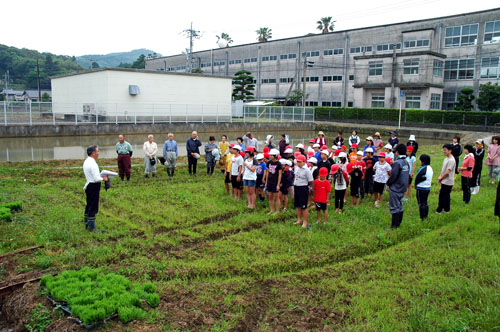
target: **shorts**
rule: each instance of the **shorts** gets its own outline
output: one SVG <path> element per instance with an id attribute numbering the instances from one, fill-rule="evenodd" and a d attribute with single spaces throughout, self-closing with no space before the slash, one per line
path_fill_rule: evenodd
<path id="1" fill-rule="evenodd" d="M 227 172 L 225 176 L 225 178 L 224 182 L 228 184 L 231 183 L 231 177 L 230 172 Z"/>
<path id="2" fill-rule="evenodd" d="M 294 186 L 294 206 L 297 208 L 303 209 L 307 209 L 309 198 L 309 187 L 307 186 Z"/>
<path id="3" fill-rule="evenodd" d="M 361 186 L 353 185 L 352 185 L 350 189 L 350 196 L 353 197 L 360 198 L 361 196 Z"/>
<path id="4" fill-rule="evenodd" d="M 280 192 L 284 195 L 288 195 L 289 187 L 284 185 L 282 185 L 279 190 L 280 190 Z"/>
<path id="5" fill-rule="evenodd" d="M 384 183 L 380 183 L 375 181 L 373 189 L 374 193 L 377 193 L 381 195 L 384 193 L 385 188 L 386 184 Z"/>
<path id="6" fill-rule="evenodd" d="M 412 177 L 413 179 L 412 175 L 409 175 L 409 180 L 408 185 L 409 187 L 412 183 Z"/>
<path id="7" fill-rule="evenodd" d="M 241 177 L 239 182 L 238 183 L 237 178 L 239 176 L 233 175 L 231 175 L 231 181 L 233 189 L 243 189 L 243 181 L 241 181 Z"/>
<path id="8" fill-rule="evenodd" d="M 277 185 L 278 184 L 272 183 L 267 183 L 267 189 L 269 193 L 276 193 L 278 192 Z"/>
<path id="9" fill-rule="evenodd" d="M 257 186 L 256 185 L 256 180 L 243 180 L 244 186 L 253 187 Z"/>
<path id="10" fill-rule="evenodd" d="M 264 183 L 262 182 L 263 176 L 264 175 L 257 175 L 256 186 L 258 188 L 264 188 Z"/>
<path id="11" fill-rule="evenodd" d="M 327 203 L 325 203 L 315 202 L 316 210 L 319 211 L 321 210 L 326 211 L 327 209 Z"/>

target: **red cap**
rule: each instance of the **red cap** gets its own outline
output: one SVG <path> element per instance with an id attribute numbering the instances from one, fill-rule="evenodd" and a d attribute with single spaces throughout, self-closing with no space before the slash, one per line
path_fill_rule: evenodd
<path id="1" fill-rule="evenodd" d="M 291 149 L 293 148 L 289 145 L 288 145 L 284 148 L 287 149 Z"/>
<path id="2" fill-rule="evenodd" d="M 345 150 L 348 148 L 344 145 L 342 145 L 341 148 Z"/>
<path id="3" fill-rule="evenodd" d="M 264 158 L 269 159 L 270 157 L 269 153 L 264 153 Z"/>
<path id="4" fill-rule="evenodd" d="M 263 150 L 264 153 L 268 153 L 270 151 L 269 147 L 264 147 Z"/>
<path id="5" fill-rule="evenodd" d="M 383 152 L 379 152 L 378 157 L 380 158 L 381 157 L 385 158 L 386 156 L 387 155 Z"/>
<path id="6" fill-rule="evenodd" d="M 348 173 L 351 173 L 353 169 L 353 165 L 354 166 L 352 163 L 348 163 L 346 166 L 346 169 Z"/>
<path id="7" fill-rule="evenodd" d="M 320 167 L 319 174 L 321 176 L 326 176 L 324 177 L 328 176 L 328 169 L 326 167 L 322 167 L 321 169 Z"/>
<path id="8" fill-rule="evenodd" d="M 358 144 L 354 144 L 353 143 L 352 148 L 358 148 L 359 145 Z"/>
<path id="9" fill-rule="evenodd" d="M 308 157 L 311 157 L 315 155 L 314 151 L 310 150 L 309 152 L 308 150 Z"/>
<path id="10" fill-rule="evenodd" d="M 407 149 L 407 151 L 413 151 L 414 150 L 413 146 L 408 146 Z"/>
<path id="11" fill-rule="evenodd" d="M 387 163 L 391 164 L 392 160 L 392 158 L 388 157 L 385 159 Z"/>
<path id="12" fill-rule="evenodd" d="M 229 147 L 232 148 L 234 147 L 234 144 L 229 144 Z"/>
<path id="13" fill-rule="evenodd" d="M 249 147 L 247 147 L 245 151 L 246 152 L 254 152 L 255 150 L 255 148 L 251 146 Z"/>
<path id="14" fill-rule="evenodd" d="M 280 160 L 282 158 L 281 155 L 277 155 L 277 159 Z"/>
<path id="15" fill-rule="evenodd" d="M 304 162 L 306 161 L 306 157 L 304 155 L 300 155 L 296 157 L 297 161 L 301 161 Z"/>
<path id="16" fill-rule="evenodd" d="M 301 152 L 300 151 L 296 151 L 294 154 L 294 155 L 296 158 L 301 155 Z"/>
<path id="17" fill-rule="evenodd" d="M 334 156 L 339 156 L 339 155 L 342 151 L 339 150 L 341 149 L 337 149 L 336 151 L 335 149 Z"/>
<path id="18" fill-rule="evenodd" d="M 317 141 L 313 138 L 312 138 L 308 141 L 311 143 L 315 143 Z"/>
<path id="19" fill-rule="evenodd" d="M 240 152 L 240 154 L 243 158 L 245 155 L 245 153 L 244 152 Z"/>
<path id="20" fill-rule="evenodd" d="M 321 145 L 321 150 L 325 150 L 329 148 L 328 147 L 327 145 L 323 145 L 322 147 Z"/>
<path id="21" fill-rule="evenodd" d="M 337 164 L 335 164 L 331 166 L 331 174 L 333 174 L 337 173 L 338 169 L 339 171 L 339 165 Z"/>

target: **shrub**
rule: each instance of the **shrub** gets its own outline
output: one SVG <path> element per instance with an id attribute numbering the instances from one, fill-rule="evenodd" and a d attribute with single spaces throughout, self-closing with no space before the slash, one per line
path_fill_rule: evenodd
<path id="1" fill-rule="evenodd" d="M 2 207 L 0 207 L 0 220 L 5 221 L 10 221 L 12 217 L 12 214 L 10 209 Z"/>
<path id="2" fill-rule="evenodd" d="M 18 201 L 14 202 L 6 203 L 0 205 L 0 207 L 10 209 L 8 210 L 14 211 L 18 211 L 22 210 L 22 201 Z"/>

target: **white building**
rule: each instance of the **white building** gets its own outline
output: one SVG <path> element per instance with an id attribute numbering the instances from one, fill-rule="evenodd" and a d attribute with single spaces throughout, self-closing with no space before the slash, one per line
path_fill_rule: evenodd
<path id="1" fill-rule="evenodd" d="M 75 115 L 82 116 L 90 121 L 97 118 L 101 122 L 108 122 L 134 120 L 153 117 L 158 121 L 198 121 L 202 119 L 206 121 L 228 121 L 231 116 L 231 107 L 232 81 L 230 77 L 209 76 L 181 73 L 169 73 L 154 71 L 114 68 L 105 68 L 84 72 L 55 77 L 51 79 L 52 89 L 53 113 L 70 117 Z"/>

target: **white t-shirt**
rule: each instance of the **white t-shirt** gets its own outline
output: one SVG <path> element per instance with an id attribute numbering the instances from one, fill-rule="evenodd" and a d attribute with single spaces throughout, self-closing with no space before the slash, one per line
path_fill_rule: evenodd
<path id="1" fill-rule="evenodd" d="M 389 176 L 388 172 L 393 168 L 386 162 L 383 164 L 379 163 L 381 162 L 376 162 L 374 166 L 373 165 L 375 172 L 374 177 L 374 181 L 380 183 L 387 183 Z"/>
<path id="2" fill-rule="evenodd" d="M 239 172 L 239 166 L 242 166 L 243 164 L 243 158 L 239 154 L 236 158 L 233 154 L 233 156 L 231 159 L 231 175 L 238 176 Z M 242 171 L 243 173 L 243 170 Z"/>
<path id="3" fill-rule="evenodd" d="M 302 167 L 296 167 L 295 174 L 294 182 L 294 186 L 307 186 L 309 182 L 313 182 L 313 177 L 311 172 L 305 165 Z"/>
<path id="4" fill-rule="evenodd" d="M 249 166 L 250 167 L 259 165 L 258 164 L 254 157 L 253 159 L 248 159 L 243 162 L 244 163 L 243 168 L 244 168 L 244 172 L 243 179 L 246 180 L 251 180 L 256 181 L 257 177 L 257 167 L 253 172 L 245 166 L 245 164 Z"/>

